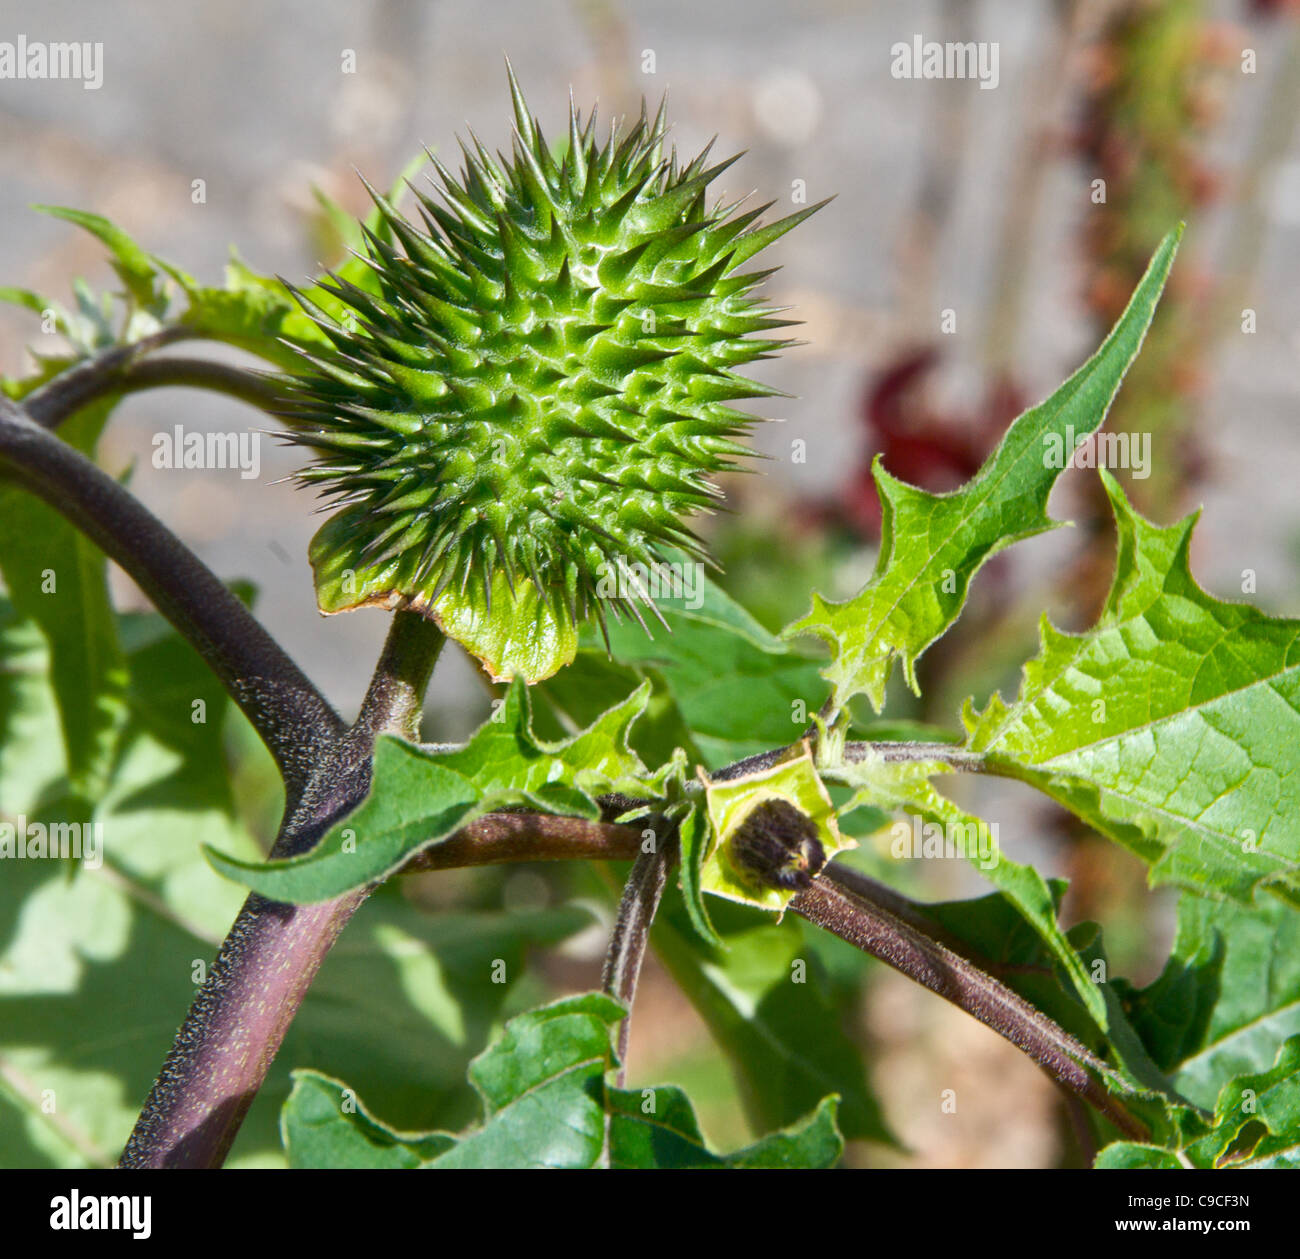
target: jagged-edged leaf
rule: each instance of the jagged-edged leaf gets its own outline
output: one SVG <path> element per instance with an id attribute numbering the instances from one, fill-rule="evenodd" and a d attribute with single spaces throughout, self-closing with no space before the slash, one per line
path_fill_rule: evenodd
<path id="1" fill-rule="evenodd" d="M 601 1163 L 605 1137 L 604 1076 L 614 1062 L 609 1031 L 625 1012 L 616 1001 L 597 992 L 562 1000 L 510 1020 L 501 1036 L 470 1065 L 469 1077 L 485 1108 L 482 1124 L 461 1137 L 453 1147 L 430 1163 L 435 1167 L 498 1167 L 591 1168 Z"/>
<path id="2" fill-rule="evenodd" d="M 98 238 L 110 250 L 112 266 L 122 280 L 130 298 L 142 308 L 156 315 L 161 315 L 167 300 L 157 261 L 120 227 L 101 215 L 68 207 L 39 205 L 34 208 L 53 217 L 74 223 Z"/>
<path id="3" fill-rule="evenodd" d="M 544 702 L 535 704 L 534 719 L 538 733 L 556 737 L 589 724 L 598 716 L 608 695 L 628 694 L 644 681 L 651 682 L 651 692 L 646 711 L 636 724 L 631 736 L 632 745 L 645 762 L 658 765 L 670 759 L 680 746 L 694 764 L 703 760 L 670 690 L 658 670 L 624 665 L 610 658 L 601 650 L 580 649 L 573 663 L 532 688 L 535 701 L 540 696 Z"/>
<path id="4" fill-rule="evenodd" d="M 822 673 L 833 685 L 837 707 L 843 707 L 856 694 L 865 693 L 879 712 L 894 658 L 901 659 L 908 684 L 916 691 L 915 662 L 922 652 L 952 625 L 963 607 L 971 578 L 987 559 L 1010 544 L 1056 527 L 1045 513 L 1049 492 L 1077 446 L 1101 425 L 1130 363 L 1138 353 L 1170 268 L 1181 234 L 1181 226 L 1164 238 L 1122 316 L 1098 350 L 1053 396 L 1018 418 L 976 476 L 959 490 L 937 495 L 897 481 L 876 461 L 873 471 L 883 503 L 882 540 L 875 575 L 859 595 L 838 604 L 814 595 L 812 612 L 787 628 L 786 635 L 813 634 L 828 643 L 833 657 Z"/>
<path id="5" fill-rule="evenodd" d="M 782 1130 L 765 1135 L 749 1145 L 724 1156 L 709 1150 L 687 1095 L 680 1088 L 668 1085 L 640 1091 L 611 1089 L 607 1093 L 611 1117 L 610 1164 L 614 1169 L 819 1169 L 833 1167 L 843 1153 L 843 1139 L 837 1128 L 838 1103 L 834 1096 L 823 1098 L 814 1111 Z"/>
<path id="6" fill-rule="evenodd" d="M 281 1135 L 289 1166 L 294 1169 L 349 1168 L 366 1169 L 412 1169 L 445 1151 L 455 1144 L 455 1137 L 441 1133 L 407 1133 L 396 1131 L 369 1113 L 352 1088 L 314 1069 L 293 1071 L 293 1088 L 281 1111 Z"/>
<path id="7" fill-rule="evenodd" d="M 475 817 L 496 808 L 523 805 L 550 812 L 578 813 L 594 820 L 601 815 L 596 796 L 619 792 L 642 798 L 663 796 L 667 780 L 682 771 L 673 763 L 651 775 L 627 743 L 629 728 L 646 706 L 650 687 L 645 685 L 606 712 L 590 728 L 552 744 L 533 735 L 528 690 L 517 678 L 492 716 L 463 747 L 447 751 L 424 749 L 384 735 L 376 743 L 371 792 L 358 808 L 332 828 L 310 852 L 297 858 L 252 864 L 209 851 L 209 859 L 220 872 L 272 899 L 302 903 L 326 900 L 385 877 L 416 852 L 442 841 Z"/>
<path id="8" fill-rule="evenodd" d="M 1095 1165 L 1101 1168 L 1205 1168 L 1300 1169 L 1300 1035 L 1285 1041 L 1266 1070 L 1236 1076 L 1222 1084 L 1207 1131 L 1192 1134 L 1189 1139 L 1163 1147 L 1151 1144 L 1117 1143 L 1102 1150 Z"/>
<path id="9" fill-rule="evenodd" d="M 76 352 L 71 359 L 49 359 L 33 382 L 19 382 L 5 391 L 16 397 L 22 384 L 44 382 L 92 352 L 157 331 L 167 319 L 203 335 L 235 345 L 287 370 L 302 364 L 293 346 L 327 344 L 327 339 L 302 310 L 283 280 L 259 273 L 233 253 L 221 285 L 204 285 L 182 268 L 146 250 L 125 231 L 102 215 L 74 208 L 42 205 L 34 208 L 81 227 L 98 238 L 109 250 L 110 262 L 124 284 L 125 321 L 119 330 L 113 327 L 113 302 L 107 295 L 99 301 L 81 281 L 75 282 L 76 308 L 69 310 L 29 290 L 0 287 L 0 300 L 19 304 L 38 314 L 52 311 L 58 331 L 68 338 Z M 373 271 L 359 256 L 347 256 L 334 273 L 365 290 L 378 291 Z M 359 251 L 365 239 L 357 222 L 318 192 L 318 199 L 331 220 L 349 224 L 339 243 Z M 330 291 L 314 283 L 304 287 L 305 295 L 320 308 L 337 316 L 343 307 Z M 365 227 L 382 241 L 390 239 L 391 229 L 377 208 L 366 217 Z M 408 166 L 389 193 L 390 201 L 397 198 L 406 180 L 425 161 L 423 155 Z M 172 309 L 176 289 L 185 297 L 185 309 L 177 312 Z"/>
<path id="10" fill-rule="evenodd" d="M 188 304 L 177 320 L 197 332 L 245 350 L 289 371 L 302 363 L 292 344 L 312 344 L 323 340 L 323 335 L 302 312 L 281 280 L 258 274 L 235 255 L 226 265 L 223 286 L 202 285 L 176 268 L 168 268 L 171 275 L 179 281 Z"/>
<path id="11" fill-rule="evenodd" d="M 1188 551 L 1195 515 L 1165 529 L 1152 525 L 1132 510 L 1117 482 L 1103 472 L 1120 536 L 1114 584 L 1096 627 L 1080 635 L 1064 634 L 1043 621 L 1041 654 L 1027 665 L 1020 695 L 1010 707 L 995 696 L 982 714 L 966 713 L 970 748 L 983 753 L 990 768 L 1029 781 L 1150 863 L 1152 883 L 1167 882 L 1249 902 L 1258 888 L 1269 887 L 1300 901 L 1300 621 L 1272 618 L 1246 604 L 1220 601 L 1199 588 L 1188 567 Z"/>
<path id="12" fill-rule="evenodd" d="M 179 268 L 155 259 L 183 290 L 188 304 L 179 321 L 200 332 L 238 346 L 290 371 L 301 368 L 302 359 L 292 346 L 328 345 L 328 339 L 304 311 L 281 278 L 258 272 L 233 251 L 226 267 L 223 286 L 204 286 Z M 335 275 L 367 291 L 380 292 L 374 270 L 362 259 L 366 239 L 360 223 L 317 188 L 314 195 L 344 250 L 351 250 L 334 269 Z M 303 295 L 314 305 L 334 317 L 341 317 L 346 307 L 333 293 L 318 283 L 303 285 Z M 376 207 L 364 218 L 365 229 L 382 241 L 391 240 L 391 227 Z M 388 201 L 396 202 L 406 182 L 426 161 L 423 153 L 402 172 L 389 191 Z"/>
<path id="13" fill-rule="evenodd" d="M 360 1166 L 451 1168 L 800 1168 L 829 1166 L 839 1159 L 843 1144 L 835 1125 L 836 1099 L 826 1097 L 807 1118 L 727 1156 L 708 1150 L 688 1097 L 674 1086 L 628 1091 L 607 1086 L 604 1076 L 616 1064 L 610 1033 L 623 1016 L 623 1007 L 606 995 L 591 993 L 563 999 L 509 1020 L 501 1037 L 473 1061 L 468 1074 L 483 1104 L 483 1122 L 458 1138 L 442 1132 L 404 1133 L 389 1127 L 370 1114 L 352 1089 L 315 1072 L 300 1072 L 282 1117 L 282 1129 L 292 1165 L 317 1167 Z"/>
<path id="14" fill-rule="evenodd" d="M 1300 1169 L 1300 1035 L 1286 1040 L 1268 1070 L 1234 1077 L 1223 1086 L 1216 1102 L 1213 1133 L 1193 1144 L 1188 1154 L 1197 1165 Z"/>
<path id="15" fill-rule="evenodd" d="M 1099 1154 L 1093 1164 L 1095 1168 L 1105 1170 L 1182 1170 L 1185 1166 L 1176 1153 L 1162 1147 L 1143 1143 L 1127 1142 L 1115 1142 L 1105 1147 Z"/>

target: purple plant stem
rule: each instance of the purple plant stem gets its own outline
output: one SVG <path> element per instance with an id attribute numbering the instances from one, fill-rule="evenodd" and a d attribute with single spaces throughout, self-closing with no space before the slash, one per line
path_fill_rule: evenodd
<path id="1" fill-rule="evenodd" d="M 182 1025 L 119 1162 L 122 1167 L 220 1167 L 327 952 L 371 890 L 365 887 L 318 905 L 292 906 L 250 895 L 227 936 L 207 980 Z M 360 803 L 368 791 L 374 735 L 385 731 L 416 738 L 423 692 L 444 640 L 438 629 L 416 613 L 398 611 L 356 724 L 319 759 L 297 807 L 287 814 L 271 857 L 291 857 L 309 849 L 332 823 Z"/>
<path id="2" fill-rule="evenodd" d="M 1146 1140 L 1149 1130 L 1090 1074 L 1089 1068 L 1105 1074 L 1111 1069 L 1049 1017 L 994 978 L 883 904 L 874 904 L 862 894 L 862 885 L 853 891 L 840 882 L 833 865 L 811 887 L 795 896 L 789 909 L 875 957 L 968 1013 L 1015 1045 L 1068 1090 L 1087 1101 L 1129 1139 Z"/>
<path id="3" fill-rule="evenodd" d="M 343 724 L 314 686 L 225 584 L 122 485 L 67 443 L 29 418 L 22 409 L 0 396 L 0 465 L 13 470 L 17 485 L 47 502 L 124 569 L 164 616 L 200 654 L 251 723 L 277 762 L 292 809 L 327 751 L 344 732 Z"/>

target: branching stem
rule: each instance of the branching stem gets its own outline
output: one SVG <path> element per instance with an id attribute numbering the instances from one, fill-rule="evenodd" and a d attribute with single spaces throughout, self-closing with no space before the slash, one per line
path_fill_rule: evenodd
<path id="1" fill-rule="evenodd" d="M 53 429 L 90 403 L 123 390 L 123 381 L 154 351 L 182 341 L 200 338 L 201 334 L 183 325 L 172 324 L 129 344 L 113 346 L 68 367 L 51 380 L 28 395 L 23 402 L 23 409 L 32 421 L 44 428 Z"/>
<path id="2" fill-rule="evenodd" d="M 1143 1141 L 1151 1135 L 1144 1124 L 1134 1116 L 1090 1073 L 1113 1074 L 1110 1067 L 1043 1013 L 1000 982 L 884 904 L 874 904 L 839 881 L 833 865 L 811 887 L 794 898 L 790 909 L 875 957 L 967 1012 L 1015 1045 L 1067 1089 L 1087 1101 L 1129 1138 Z"/>
<path id="3" fill-rule="evenodd" d="M 123 1167 L 218 1167 L 222 1163 L 304 997 L 332 944 L 371 890 L 364 887 L 322 904 L 297 906 L 275 903 L 255 894 L 248 897 L 176 1039 L 142 1111 L 120 1162 Z M 325 743 L 294 808 L 288 807 L 271 857 L 289 857 L 307 851 L 334 822 L 357 806 L 369 790 L 372 741 L 380 731 L 415 737 L 424 689 L 444 641 L 441 631 L 413 612 L 398 612 L 355 726 Z"/>
<path id="4" fill-rule="evenodd" d="M 245 368 L 206 359 L 181 357 L 153 357 L 156 351 L 184 341 L 206 339 L 203 334 L 183 325 L 171 324 L 135 342 L 112 347 L 70 366 L 24 399 L 21 408 L 33 422 L 52 431 L 78 411 L 92 403 L 108 397 L 164 387 L 196 387 L 233 397 L 272 413 L 284 405 L 283 395 L 267 375 Z"/>
<path id="5" fill-rule="evenodd" d="M 200 653 L 267 746 L 281 772 L 290 802 L 296 801 L 329 744 L 343 732 L 343 724 L 320 693 L 224 583 L 126 489 L 84 455 L 32 420 L 9 400 L 0 398 L 0 464 L 14 470 L 18 485 L 45 500 L 122 567 L 180 634 Z"/>
<path id="6" fill-rule="evenodd" d="M 626 883 L 606 955 L 602 977 L 602 989 L 619 1000 L 628 1011 L 619 1026 L 617 1044 L 619 1064 L 615 1083 L 621 1088 L 625 1084 L 632 1008 L 650 932 L 670 871 L 679 856 L 676 830 L 660 839 L 657 835 L 652 848 L 640 850 Z M 660 831 L 664 824 L 661 820 L 655 829 Z"/>

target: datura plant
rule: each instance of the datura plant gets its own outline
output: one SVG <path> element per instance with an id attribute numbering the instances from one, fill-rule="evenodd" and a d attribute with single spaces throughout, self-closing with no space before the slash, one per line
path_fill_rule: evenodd
<path id="1" fill-rule="evenodd" d="M 309 366 L 293 378 L 293 439 L 318 456 L 299 476 L 337 508 L 313 539 L 310 552 L 320 607 L 327 614 L 370 605 L 418 610 L 481 660 L 494 680 L 546 678 L 575 657 L 578 625 L 591 614 L 656 612 L 646 575 L 677 553 L 701 561 L 705 550 L 687 521 L 718 502 L 714 476 L 748 451 L 734 440 L 757 418 L 729 404 L 776 393 L 735 370 L 788 343 L 753 335 L 785 324 L 752 293 L 769 272 L 741 269 L 761 250 L 819 207 L 810 207 L 765 227 L 756 225 L 766 206 L 739 213 L 739 203 L 710 202 L 710 185 L 736 158 L 708 165 L 708 148 L 687 165 L 665 151 L 666 110 L 601 138 L 594 109 L 584 121 L 572 111 L 566 145 L 549 146 L 511 75 L 515 112 L 512 159 L 495 160 L 478 142 L 467 146 L 460 180 L 432 155 L 445 205 L 415 187 L 419 223 L 373 194 L 390 241 L 366 232 L 370 285 L 333 277 L 322 285 L 342 307 L 332 319 L 303 299 L 329 343 L 306 351 Z"/>
<path id="2" fill-rule="evenodd" d="M 884 517 L 874 573 L 844 600 L 810 593 L 809 612 L 776 635 L 701 572 L 692 599 L 657 599 L 649 573 L 706 559 L 691 518 L 711 507 L 755 417 L 732 404 L 774 392 L 739 372 L 783 342 L 751 260 L 816 207 L 771 222 L 709 191 L 729 163 L 678 162 L 660 112 L 604 134 L 572 110 L 567 137 L 550 145 L 513 82 L 516 131 L 509 159 L 468 143 L 460 177 L 432 157 L 441 190 L 379 193 L 364 225 L 325 205 L 351 256 L 297 290 L 234 259 L 221 286 L 205 285 L 93 213 L 54 210 L 101 238 L 122 284 L 109 298 L 79 286 L 74 309 L 18 289 L 1 294 L 53 319 L 65 343 L 0 394 L 0 855 L 45 855 L 55 836 L 91 817 L 109 838 L 66 871 L 27 861 L 0 883 L 0 1064 L 0 1097 L 23 1118 L 0 1128 L 0 1161 L 93 1162 L 122 1147 L 127 1168 L 276 1160 L 296 1166 L 822 1167 L 842 1159 L 846 1141 L 896 1145 L 897 1113 L 876 1098 L 851 1016 L 876 957 L 996 1030 L 1071 1094 L 1079 1157 L 1109 1167 L 1294 1166 L 1300 1143 L 1300 624 L 1213 597 L 1191 575 L 1191 519 L 1161 527 L 1136 514 L 1116 477 L 1099 472 L 1119 533 L 1112 590 L 1094 626 L 1069 634 L 1047 623 L 1016 697 L 984 696 L 941 729 L 879 716 L 929 647 L 953 628 L 986 559 L 1055 525 L 1047 505 L 1068 449 L 1097 433 L 1150 325 L 1182 234 L 1174 224 L 1104 343 L 1054 394 L 1019 417 L 967 485 L 935 495 L 874 469 Z M 98 436 L 123 397 L 160 384 L 219 390 L 284 421 L 327 517 L 309 547 L 322 612 L 378 605 L 394 614 L 358 720 L 346 724 L 231 590 L 95 461 Z M 1065 885 L 1016 860 L 946 782 L 967 771 L 1012 778 L 1048 797 L 1179 892 L 1178 933 L 1164 974 L 1144 988 L 1117 975 L 1097 924 L 1060 922 Z M 629 1014 L 651 945 L 719 1042 L 756 1139 L 729 1153 L 711 1149 L 680 1087 L 626 1087 Z M 448 636 L 485 664 L 493 713 L 464 744 L 420 743 L 417 728 L 427 682 Z M 612 922 L 600 988 L 527 1010 L 516 988 L 529 953 L 589 928 L 592 904 Z M 499 912 L 486 870 L 469 908 L 438 912 L 393 890 L 406 874 L 544 861 L 550 905 Z M 269 855 L 230 781 L 223 730 L 263 741 L 285 786 L 281 828 Z M 929 856 L 965 857 L 990 885 L 985 896 L 945 905 L 912 899 Z M 206 339 L 262 356 L 267 372 L 157 350 Z M 118 612 L 108 594 L 111 557 L 163 615 Z M 164 1055 L 169 1028 L 195 1000 L 148 1096 L 139 1055 Z M 580 884 L 553 873 L 580 859 L 600 874 Z M 227 935 L 209 970 L 198 941 Z M 352 915 L 356 947 L 329 952 Z M 57 1125 L 39 1098 L 58 1095 Z"/>

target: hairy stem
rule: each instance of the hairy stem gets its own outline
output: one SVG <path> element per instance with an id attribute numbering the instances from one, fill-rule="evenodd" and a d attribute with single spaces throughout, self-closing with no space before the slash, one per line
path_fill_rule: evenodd
<path id="1" fill-rule="evenodd" d="M 1150 1136 L 1147 1128 L 1094 1078 L 1089 1069 L 1110 1075 L 1110 1068 L 1047 1016 L 991 976 L 883 904 L 876 904 L 841 884 L 832 865 L 813 885 L 793 899 L 790 909 L 882 961 L 968 1013 L 1018 1047 L 1068 1090 L 1087 1101 L 1130 1139 L 1143 1140 Z"/>
<path id="2" fill-rule="evenodd" d="M 364 698 L 352 733 L 373 736 L 381 732 L 399 735 L 413 742 L 418 736 L 424 694 L 433 669 L 445 643 L 445 635 L 436 624 L 415 612 L 402 610 L 395 613 L 385 644 Z"/>
<path id="3" fill-rule="evenodd" d="M 505 863 L 568 860 L 633 860 L 640 854 L 641 830 L 636 827 L 555 815 L 526 812 L 491 813 L 468 824 L 441 843 L 415 854 L 398 873 L 405 874 Z"/>
<path id="4" fill-rule="evenodd" d="M 968 750 L 957 745 L 929 742 L 868 742 L 854 741 L 845 744 L 844 760 L 848 763 L 857 763 L 878 754 L 887 763 L 938 762 L 955 771 L 979 773 L 985 771 L 986 764 L 982 754 Z"/>
<path id="5" fill-rule="evenodd" d="M 296 801 L 326 749 L 343 732 L 343 724 L 314 686 L 220 579 L 126 489 L 84 455 L 36 423 L 6 399 L 0 398 L 0 463 L 14 470 L 18 485 L 45 500 L 119 564 L 174 627 L 200 653 L 267 746 L 279 768 L 290 801 Z"/>
<path id="6" fill-rule="evenodd" d="M 114 346 L 70 366 L 24 399 L 23 410 L 36 424 L 52 430 L 88 404 L 111 394 L 123 392 L 123 381 L 154 351 L 184 340 L 198 339 L 203 335 L 183 325 L 171 325 L 132 343 Z"/>
<path id="7" fill-rule="evenodd" d="M 180 1030 L 129 1139 L 119 1165 L 124 1168 L 219 1168 L 326 953 L 367 894 L 363 889 L 331 902 L 308 906 L 279 905 L 252 894 L 244 904 Z"/>
<path id="8" fill-rule="evenodd" d="M 126 394 L 167 387 L 188 387 L 208 390 L 245 402 L 267 412 L 275 413 L 285 406 L 285 396 L 268 375 L 229 364 L 205 359 L 175 356 L 154 358 L 133 364 L 112 392 Z"/>
<path id="9" fill-rule="evenodd" d="M 203 334 L 181 325 L 170 325 L 151 335 L 126 345 L 112 347 L 71 366 L 23 399 L 22 409 L 32 421 L 44 428 L 54 429 L 89 404 L 107 397 L 166 387 L 193 387 L 224 394 L 269 412 L 277 412 L 285 403 L 284 394 L 269 375 L 255 370 L 201 358 L 173 357 L 153 358 L 155 351 L 185 340 L 205 339 Z"/>
<path id="10" fill-rule="evenodd" d="M 885 742 L 851 741 L 844 744 L 844 760 L 848 763 L 858 763 L 878 754 L 888 763 L 936 761 L 955 771 L 983 773 L 986 767 L 982 754 L 970 751 L 958 745 L 934 742 Z M 772 768 L 792 754 L 793 746 L 788 746 L 759 753 L 735 762 L 710 774 L 712 781 L 729 781 Z"/>
<path id="11" fill-rule="evenodd" d="M 334 941 L 371 890 L 365 887 L 320 905 L 283 905 L 254 894 L 248 897 L 173 1045 L 122 1156 L 121 1167 L 215 1167 L 221 1165 L 309 987 Z M 415 737 L 424 690 L 445 638 L 438 629 L 412 612 L 397 613 L 356 725 L 324 747 L 294 808 L 288 807 L 271 857 L 295 856 L 309 849 L 332 823 L 358 805 L 369 789 L 373 739 L 381 731 Z"/>
<path id="12" fill-rule="evenodd" d="M 619 1025 L 617 1043 L 619 1065 L 616 1078 L 617 1087 L 624 1087 L 626 1076 L 631 1014 L 650 931 L 671 869 L 678 856 L 677 836 L 674 829 L 667 836 L 655 838 L 650 848 L 640 850 L 625 885 L 607 952 L 602 975 L 602 989 L 619 1000 L 628 1012 Z M 654 829 L 659 830 L 665 825 L 661 820 Z"/>

